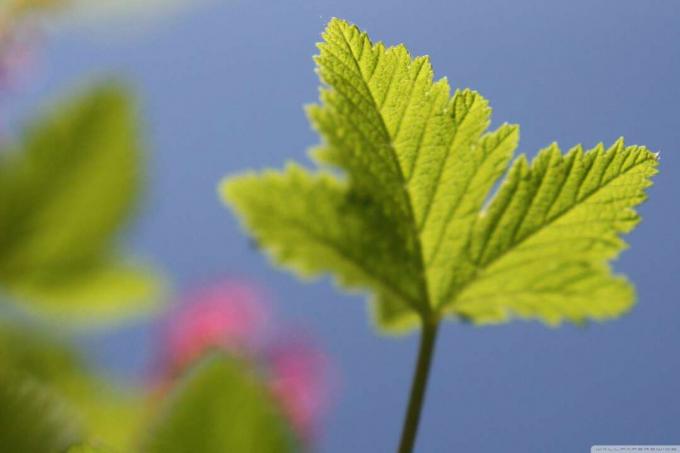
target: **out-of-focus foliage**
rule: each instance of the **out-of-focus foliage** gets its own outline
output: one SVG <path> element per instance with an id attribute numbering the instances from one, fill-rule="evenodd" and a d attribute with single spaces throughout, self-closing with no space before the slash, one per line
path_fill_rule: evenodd
<path id="1" fill-rule="evenodd" d="M 126 93 L 119 86 L 103 85 L 58 106 L 28 127 L 20 140 L 0 151 L 0 287 L 15 300 L 29 305 L 32 309 L 60 317 L 63 321 L 108 319 L 137 313 L 152 308 L 158 288 L 158 279 L 149 269 L 121 256 L 114 241 L 133 213 L 143 179 L 143 167 L 135 114 Z"/>
<path id="2" fill-rule="evenodd" d="M 0 448 L 2 452 L 41 453 L 61 453 L 80 438 L 77 416 L 59 396 L 35 380 L 25 376 L 18 376 L 3 368 L 0 372 Z"/>
<path id="3" fill-rule="evenodd" d="M 309 439 L 318 412 L 321 355 L 299 347 L 260 351 L 256 361 L 247 360 L 235 349 L 221 348 L 222 352 L 204 361 L 185 379 L 174 379 L 212 347 L 224 346 L 225 334 L 254 338 L 252 329 L 232 306 L 214 300 L 222 315 L 217 325 L 205 316 L 189 320 L 193 329 L 176 338 L 189 349 L 178 348 L 182 363 L 172 360 L 161 390 L 158 385 L 119 387 L 88 367 L 63 325 L 113 322 L 124 316 L 140 315 L 156 305 L 160 280 L 150 269 L 120 251 L 116 239 L 135 212 L 144 177 L 136 115 L 128 94 L 117 84 L 106 84 L 89 90 L 44 112 L 19 134 L 3 134 L 0 143 L 0 302 L 13 302 L 14 306 L 0 306 L 0 451 L 28 453 L 69 453 L 156 451 L 239 451 L 280 452 L 293 451 Z M 128 14 L 167 12 L 170 1 L 141 0 L 137 2 L 61 0 L 0 0 L 0 84 L 15 75 L 16 58 L 35 30 L 65 19 Z M 251 300 L 242 300 L 241 309 L 258 308 Z M 273 364 L 264 371 L 260 366 L 269 359 Z M 159 396 L 170 397 L 159 405 Z M 151 425 L 153 435 L 145 435 Z"/>
<path id="4" fill-rule="evenodd" d="M 0 15 L 7 17 L 16 17 L 19 15 L 32 12 L 51 11 L 63 11 L 72 10 L 88 12 L 95 12 L 99 11 L 103 12 L 119 14 L 125 12 L 129 14 L 133 14 L 145 11 L 151 11 L 158 15 L 162 15 L 168 7 L 175 4 L 179 5 L 183 3 L 192 3 L 188 0 L 137 0 L 133 2 L 116 0 L 3 0 L 0 3 Z"/>
<path id="5" fill-rule="evenodd" d="M 211 1 L 209 0 L 139 0 L 131 1 L 109 0 L 51 0 L 60 2 L 70 10 L 74 16 L 90 20 L 95 19 L 100 21 L 104 21 L 121 18 L 127 18 L 128 21 L 133 21 L 137 18 L 151 19 L 160 17 L 180 10 L 185 7 L 189 7 L 197 3 Z"/>
<path id="6" fill-rule="evenodd" d="M 132 24 L 147 24 L 172 15 L 185 9 L 212 0 L 136 0 L 132 1 L 118 0 L 1 0 L 0 5 L 0 30 L 4 27 L 24 21 L 37 22 L 50 28 L 54 26 L 85 27 L 94 30 L 125 27 L 127 31 Z"/>
<path id="7" fill-rule="evenodd" d="M 58 105 L 27 128 L 13 145 L 4 140 L 0 155 L 0 293 L 3 302 L 12 301 L 24 311 L 64 324 L 108 322 L 146 312 L 154 306 L 159 288 L 158 279 L 150 269 L 122 256 L 118 251 L 116 237 L 134 212 L 143 181 L 143 161 L 140 150 L 135 114 L 127 94 L 118 86 L 106 84 Z M 22 316 L 6 316 L 12 311 L 0 306 L 0 369 L 10 374 L 17 388 L 37 388 L 59 401 L 60 407 L 68 408 L 70 426 L 76 427 L 83 438 L 96 440 L 118 448 L 129 448 L 144 412 L 140 410 L 142 398 L 130 391 L 117 388 L 88 369 L 70 344 L 46 331 L 52 323 L 34 325 Z"/>
<path id="8" fill-rule="evenodd" d="M 563 155 L 556 144 L 542 150 L 531 163 L 522 154 L 511 163 L 519 134 L 517 126 L 505 124 L 490 132 L 491 110 L 486 100 L 473 90 L 458 90 L 451 96 L 447 79 L 434 80 L 428 56 L 412 58 L 404 46 L 387 47 L 373 41 L 356 27 L 336 18 L 329 22 L 315 62 L 323 85 L 320 104 L 308 108 L 309 118 L 324 140 L 313 156 L 320 167 L 333 166 L 346 176 L 340 179 L 335 171 L 310 171 L 292 163 L 283 171 L 270 171 L 227 179 L 220 188 L 224 199 L 232 205 L 258 243 L 271 253 L 276 262 L 308 276 L 332 272 L 344 286 L 372 291 L 379 325 L 389 330 L 403 330 L 450 315 L 478 323 L 502 323 L 514 317 L 538 319 L 552 325 L 565 321 L 603 320 L 625 313 L 634 302 L 634 289 L 625 278 L 613 275 L 608 264 L 625 247 L 621 235 L 632 230 L 639 220 L 634 208 L 645 199 L 645 191 L 657 169 L 657 155 L 640 146 L 625 146 L 621 139 L 607 149 L 602 144 L 586 152 L 579 145 Z M 504 174 L 503 183 L 492 197 L 492 189 Z"/>
<path id="9" fill-rule="evenodd" d="M 281 453 L 296 451 L 296 440 L 269 392 L 262 384 L 255 371 L 250 369 L 247 363 L 216 352 L 206 358 L 190 371 L 168 399 L 164 409 L 150 433 L 143 451 L 147 453 L 185 453 L 190 452 L 213 453 L 236 452 Z"/>
<path id="10" fill-rule="evenodd" d="M 332 374 L 328 356 L 309 339 L 297 334 L 283 334 L 273 329 L 271 313 L 259 289 L 240 281 L 226 280 L 201 287 L 197 290 L 189 292 L 175 309 L 171 311 L 161 335 L 162 341 L 158 364 L 155 373 L 155 385 L 162 391 L 166 389 L 194 363 L 209 351 L 219 350 L 235 357 L 247 357 L 255 365 L 262 383 L 266 386 L 300 441 L 307 446 L 313 445 L 319 432 L 320 423 L 331 399 Z"/>
<path id="11" fill-rule="evenodd" d="M 52 10 L 63 7 L 67 2 L 69 0 L 3 0 L 0 3 L 0 19 L 4 22 L 14 21 L 20 19 L 24 15 L 33 12 Z"/>
<path id="12" fill-rule="evenodd" d="M 107 449 L 86 444 L 81 444 L 79 445 L 75 445 L 68 449 L 67 453 L 113 453 L 112 450 Z"/>
<path id="13" fill-rule="evenodd" d="M 95 440 L 117 448 L 127 448 L 133 444 L 140 422 L 145 415 L 143 408 L 143 397 L 131 389 L 119 389 L 106 380 L 88 370 L 82 359 L 65 340 L 41 333 L 35 327 L 14 325 L 4 322 L 0 322 L 0 370 L 9 370 L 17 380 L 27 379 L 60 398 L 63 406 L 67 406 L 76 417 L 72 417 L 71 422 L 85 438 Z"/>
<path id="14" fill-rule="evenodd" d="M 78 434 L 68 438 L 72 441 L 86 441 L 95 446 L 103 446 L 112 451 L 131 452 L 139 450 L 141 438 L 144 451 L 253 451 L 264 452 L 295 451 L 302 445 L 309 446 L 313 442 L 317 423 L 326 398 L 325 373 L 326 357 L 307 343 L 280 338 L 270 346 L 262 342 L 260 328 L 245 333 L 240 325 L 245 311 L 262 320 L 262 307 L 249 297 L 254 294 L 244 286 L 231 283 L 203 291 L 198 305 L 170 329 L 174 337 L 186 330 L 179 344 L 195 343 L 188 357 L 184 347 L 163 357 L 180 359 L 182 363 L 169 363 L 160 371 L 171 373 L 170 380 L 161 375 L 147 388 L 115 388 L 107 380 L 88 369 L 81 358 L 65 340 L 41 333 L 33 327 L 4 322 L 0 323 L 0 370 L 7 370 L 19 385 L 24 382 L 38 386 L 58 402 L 59 418 L 67 413 L 71 432 Z M 197 445 L 215 450 L 193 450 L 192 443 L 201 438 L 214 438 L 209 434 L 213 431 L 221 433 L 213 443 Z M 184 441 L 169 449 L 164 442 L 173 442 L 174 432 Z M 220 315 L 223 319 L 213 323 L 205 315 Z M 16 425 L 11 426 L 12 435 L 24 436 Z M 203 431 L 192 434 L 197 422 Z M 0 419 L 7 412 L 0 404 Z M 236 298 L 236 308 L 228 302 Z M 199 362 L 195 370 L 188 367 Z M 179 372 L 185 376 L 175 380 Z M 174 342 L 167 345 L 171 348 L 177 346 Z M 149 426 L 152 434 L 145 435 Z"/>

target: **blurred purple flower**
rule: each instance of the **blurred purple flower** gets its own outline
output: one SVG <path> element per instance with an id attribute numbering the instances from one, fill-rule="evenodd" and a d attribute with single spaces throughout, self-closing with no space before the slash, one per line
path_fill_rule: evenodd
<path id="1" fill-rule="evenodd" d="M 156 388 L 164 392 L 187 367 L 209 350 L 216 348 L 253 361 L 262 372 L 264 380 L 300 438 L 309 445 L 313 441 L 319 426 L 320 419 L 327 408 L 329 400 L 329 361 L 326 355 L 311 342 L 296 335 L 278 335 L 267 328 L 271 326 L 271 317 L 261 293 L 252 286 L 233 281 L 225 281 L 199 289 L 185 296 L 177 308 L 171 312 L 163 327 L 160 359 L 156 371 L 154 380 Z"/>

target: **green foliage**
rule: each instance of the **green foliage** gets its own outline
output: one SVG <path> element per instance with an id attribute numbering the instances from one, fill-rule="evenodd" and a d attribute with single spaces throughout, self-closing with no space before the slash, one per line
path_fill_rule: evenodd
<path id="1" fill-rule="evenodd" d="M 78 424 L 75 416 L 60 398 L 30 378 L 17 376 L 2 369 L 0 373 L 0 445 L 2 451 L 28 453 L 61 453 L 71 444 L 79 439 Z"/>
<path id="2" fill-rule="evenodd" d="M 91 445 L 83 444 L 79 445 L 75 445 L 68 449 L 67 453 L 110 453 L 110 450 L 104 449 L 100 447 L 95 447 Z"/>
<path id="3" fill-rule="evenodd" d="M 307 276 L 332 272 L 344 286 L 372 291 L 379 325 L 392 331 L 415 327 L 420 319 L 437 320 L 446 314 L 480 323 L 505 322 L 512 317 L 535 318 L 551 324 L 567 321 L 601 320 L 619 315 L 629 309 L 634 299 L 634 290 L 624 278 L 612 275 L 608 264 L 625 246 L 619 235 L 629 232 L 639 220 L 633 208 L 644 200 L 651 176 L 656 173 L 657 156 L 642 146 L 625 146 L 621 139 L 607 149 L 600 145 L 585 152 L 579 145 L 562 155 L 556 143 L 541 151 L 531 163 L 522 155 L 510 163 L 519 138 L 518 126 L 504 124 L 490 132 L 491 111 L 486 100 L 473 90 L 458 90 L 451 96 L 447 79 L 435 81 L 428 57 L 411 58 L 404 45 L 386 48 L 343 20 L 333 19 L 326 28 L 316 61 L 322 83 L 321 104 L 308 108 L 309 118 L 324 140 L 313 156 L 322 169 L 312 171 L 291 163 L 283 172 L 252 173 L 228 179 L 220 186 L 223 197 L 241 216 L 246 227 L 277 262 Z M 504 174 L 501 186 L 488 203 L 493 187 Z"/>
<path id="4" fill-rule="evenodd" d="M 107 318 L 125 315 L 150 307 L 158 288 L 157 279 L 150 270 L 121 257 L 114 240 L 134 211 L 143 181 L 141 156 L 135 116 L 127 94 L 118 87 L 108 85 L 97 88 L 74 99 L 59 105 L 28 128 L 19 142 L 0 151 L 0 286 L 12 299 L 23 303 L 31 309 L 61 317 L 65 320 Z"/>
<path id="5" fill-rule="evenodd" d="M 72 351 L 62 345 L 60 341 L 42 334 L 32 327 L 15 325 L 0 321 L 0 369 L 11 370 L 29 375 L 38 380 L 45 381 L 53 381 L 58 380 L 63 376 L 76 373 L 81 366 L 77 357 Z"/>
<path id="6" fill-rule="evenodd" d="M 177 387 L 168 400 L 163 412 L 149 436 L 145 451 L 151 453 L 187 453 L 191 452 L 214 453 L 232 452 L 281 453 L 296 451 L 294 437 L 281 416 L 268 391 L 247 364 L 227 357 L 216 352 L 198 364 Z"/>
<path id="7" fill-rule="evenodd" d="M 84 437 L 102 442 L 125 451 L 131 446 L 139 428 L 140 421 L 144 416 L 141 398 L 133 393 L 114 387 L 106 380 L 92 373 L 84 364 L 80 357 L 64 340 L 39 332 L 36 328 L 27 326 L 15 326 L 0 322 L 0 371 L 10 372 L 14 376 L 26 379 L 58 398 L 79 416 L 71 418 L 71 425 L 78 428 Z"/>

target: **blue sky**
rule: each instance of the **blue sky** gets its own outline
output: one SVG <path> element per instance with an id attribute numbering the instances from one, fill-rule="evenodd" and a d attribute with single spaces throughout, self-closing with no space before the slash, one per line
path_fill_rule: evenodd
<path id="1" fill-rule="evenodd" d="M 608 324 L 552 329 L 527 321 L 483 329 L 449 322 L 440 338 L 417 450 L 424 452 L 587 452 L 593 443 L 680 444 L 680 376 L 679 223 L 680 167 L 680 1 L 579 1 L 564 2 L 487 0 L 435 1 L 240 1 L 208 2 L 151 27 L 147 32 L 119 35 L 115 24 L 96 33 L 64 30 L 49 37 L 39 70 L 20 96 L 8 101 L 16 118 L 83 81 L 116 74 L 129 82 L 140 97 L 150 155 L 150 187 L 143 216 L 130 233 L 129 243 L 161 265 L 181 290 L 224 275 L 249 278 L 267 287 L 274 296 L 276 309 L 287 322 L 312 332 L 335 359 L 342 376 L 340 397 L 328 419 L 319 450 L 326 452 L 391 452 L 396 446 L 417 346 L 416 336 L 394 339 L 379 337 L 371 328 L 361 296 L 340 294 L 327 279 L 307 285 L 270 266 L 265 257 L 250 248 L 234 217 L 218 203 L 215 187 L 221 176 L 251 168 L 280 167 L 287 159 L 306 160 L 306 150 L 317 142 L 301 107 L 316 100 L 318 83 L 311 58 L 325 22 L 334 15 L 350 20 L 389 45 L 404 42 L 413 54 L 430 54 L 437 76 L 447 76 L 452 86 L 476 88 L 492 102 L 495 123 L 510 122 L 521 124 L 520 152 L 532 153 L 555 140 L 562 145 L 608 143 L 619 137 L 661 152 L 661 171 L 642 211 L 644 222 L 628 239 L 632 247 L 615 264 L 615 269 L 630 276 L 638 288 L 639 303 L 628 316 Z M 139 370 L 148 352 L 149 330 L 138 324 L 96 340 L 92 349 L 119 374 L 131 376 Z"/>

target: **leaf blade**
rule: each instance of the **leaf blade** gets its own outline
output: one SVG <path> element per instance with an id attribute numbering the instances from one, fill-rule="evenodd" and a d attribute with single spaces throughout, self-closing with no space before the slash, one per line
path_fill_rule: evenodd
<path id="1" fill-rule="evenodd" d="M 373 313 L 378 325 L 392 331 L 403 331 L 417 326 L 418 320 L 432 321 L 446 314 L 484 322 L 503 322 L 515 315 L 540 319 L 552 325 L 565 318 L 578 323 L 587 318 L 603 319 L 624 313 L 631 305 L 635 295 L 629 283 L 611 273 L 608 264 L 624 247 L 620 236 L 634 227 L 638 218 L 633 208 L 645 199 L 644 192 L 656 170 L 656 157 L 643 147 L 626 147 L 618 141 L 610 154 L 602 148 L 583 153 L 578 147 L 563 156 L 556 144 L 539 153 L 531 165 L 523 154 L 510 164 L 519 138 L 518 126 L 506 124 L 489 133 L 491 110 L 485 98 L 471 90 L 457 90 L 451 97 L 447 80 L 434 81 L 428 57 L 411 57 L 403 45 L 391 47 L 372 42 L 364 32 L 339 18 L 330 20 L 315 58 L 322 85 L 319 104 L 308 108 L 309 119 L 322 138 L 322 144 L 312 156 L 319 165 L 336 167 L 325 176 L 337 180 L 336 199 L 343 203 L 327 202 L 323 208 L 313 204 L 295 214 L 302 223 L 331 221 L 337 227 L 354 231 L 337 242 L 354 252 L 355 275 L 344 283 L 372 292 Z M 583 198 L 639 158 L 651 165 L 631 183 L 632 194 L 592 201 L 606 204 L 616 216 L 609 228 L 595 215 L 603 209 Z M 587 206 L 577 209 L 591 236 L 570 236 L 571 243 L 560 247 L 558 235 L 546 228 L 569 203 Z M 268 249 L 283 247 L 291 254 L 324 237 L 326 231 L 318 231 L 314 239 L 303 235 L 285 241 L 272 235 L 261 244 Z M 301 263 L 315 267 L 315 273 L 328 272 L 345 279 L 346 270 L 325 260 L 322 253 L 314 257 L 298 255 Z M 265 222 L 275 222 L 279 212 L 271 211 L 256 221 L 244 222 L 257 236 Z M 242 216 L 249 217 L 248 201 L 238 202 L 222 196 Z M 312 191 L 288 192 L 285 200 L 314 198 Z M 390 285 L 401 291 L 391 292 L 375 278 L 388 269 Z M 599 299 L 588 305 L 583 298 L 588 290 L 601 299 L 614 298 L 606 307 Z M 484 204 L 495 184 L 506 173 L 505 181 L 486 208 Z M 507 264 L 516 266 L 516 277 L 494 273 Z M 545 275 L 546 268 L 531 263 L 551 258 L 553 275 Z M 529 299 L 530 303 L 502 295 L 505 287 Z M 540 256 L 541 243 L 529 238 L 540 230 L 547 241 Z M 539 254 L 532 262 L 523 242 L 536 247 Z M 373 247 L 362 235 L 387 247 Z M 559 292 L 575 298 L 571 307 Z M 355 221 L 348 227 L 347 214 L 350 210 Z M 247 189 L 253 192 L 260 190 L 255 182 Z M 535 283 L 538 278 L 546 281 L 542 286 Z"/>
<path id="2" fill-rule="evenodd" d="M 657 156 L 644 147 L 626 146 L 619 140 L 607 150 L 600 146 L 584 153 L 578 146 L 563 156 L 556 145 L 543 150 L 530 165 L 524 160 L 517 161 L 490 207 L 486 216 L 482 216 L 471 248 L 477 262 L 475 278 L 456 289 L 462 301 L 477 297 L 484 287 L 493 288 L 498 293 L 524 291 L 524 297 L 531 298 L 532 288 L 539 292 L 552 288 L 553 293 L 570 291 L 570 284 L 578 284 L 582 275 L 600 282 L 602 293 L 593 292 L 597 287 L 578 286 L 569 293 L 573 299 L 590 297 L 592 311 L 586 305 L 581 311 L 581 318 L 605 319 L 626 312 L 633 304 L 634 294 L 629 284 L 612 275 L 607 264 L 625 248 L 621 235 L 630 231 L 640 219 L 633 209 L 646 198 L 645 190 L 651 183 L 649 179 L 657 172 Z M 601 309 L 598 297 L 611 298 L 611 311 Z M 504 303 L 507 315 L 518 305 L 509 299 Z M 563 303 L 566 318 L 574 320 L 576 316 L 567 313 L 568 304 Z M 530 311 L 524 308 L 516 310 L 524 317 L 530 316 Z M 560 316 L 552 316 L 550 322 L 555 324 Z M 559 280 L 567 275 L 572 279 Z"/>
<path id="3" fill-rule="evenodd" d="M 90 313 L 122 315 L 124 311 L 115 306 L 121 302 L 129 308 L 144 297 L 146 310 L 150 309 L 160 289 L 159 280 L 150 269 L 125 265 L 117 256 L 116 238 L 135 213 L 144 178 L 141 170 L 143 162 L 136 115 L 130 97 L 121 86 L 106 84 L 91 89 L 70 100 L 63 101 L 32 124 L 14 147 L 0 154 L 0 281 L 12 300 L 24 304 L 31 310 L 39 310 L 45 307 L 73 313 L 91 305 L 93 309 Z M 90 290 L 109 280 L 108 291 L 120 298 L 97 298 Z M 137 269 L 137 284 L 131 285 L 133 269 Z"/>
<path id="4" fill-rule="evenodd" d="M 244 225 L 251 230 L 256 242 L 267 249 L 276 263 L 290 267 L 303 277 L 313 277 L 329 272 L 335 272 L 339 284 L 347 288 L 360 287 L 370 287 L 400 300 L 412 308 L 417 292 L 416 283 L 409 289 L 401 279 L 400 268 L 390 264 L 391 260 L 400 260 L 395 242 L 399 239 L 386 235 L 374 235 L 370 232 L 381 232 L 369 224 L 380 225 L 385 219 L 379 211 L 374 212 L 375 218 L 371 219 L 366 216 L 367 208 L 356 209 L 358 201 L 346 192 L 344 184 L 335 180 L 330 174 L 321 172 L 314 174 L 296 165 L 291 165 L 283 172 L 266 172 L 225 179 L 219 189 L 223 199 L 241 212 Z"/>
<path id="5" fill-rule="evenodd" d="M 207 453 L 221 453 L 227 451 L 254 451 L 268 453 L 295 451 L 296 440 L 266 390 L 245 364 L 216 352 L 202 361 L 188 374 L 168 400 L 164 411 L 158 419 L 142 450 L 149 453 L 158 452 L 169 453 L 176 452 L 199 451 Z M 210 414 L 208 418 L 197 417 L 197 414 Z"/>

